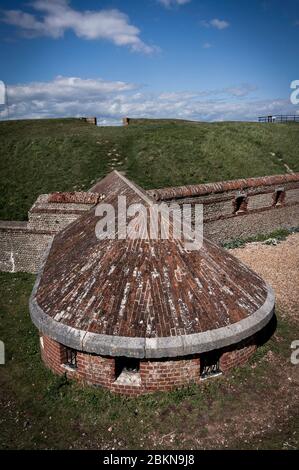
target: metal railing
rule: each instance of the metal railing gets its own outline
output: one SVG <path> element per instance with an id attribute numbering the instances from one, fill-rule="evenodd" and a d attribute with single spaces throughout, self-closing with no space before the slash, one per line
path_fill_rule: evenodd
<path id="1" fill-rule="evenodd" d="M 261 122 L 281 123 L 292 122 L 299 122 L 299 115 L 267 115 L 269 116 L 264 116 L 258 117 L 258 121 Z"/>

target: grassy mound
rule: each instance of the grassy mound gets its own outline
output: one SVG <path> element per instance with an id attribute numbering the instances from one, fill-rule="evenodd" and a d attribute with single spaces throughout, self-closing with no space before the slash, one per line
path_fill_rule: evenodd
<path id="1" fill-rule="evenodd" d="M 39 194 L 53 191 L 84 190 L 91 187 L 93 183 L 115 168 L 125 171 L 127 176 L 146 189 L 177 185 L 201 183 L 237 178 L 277 174 L 286 172 L 286 165 L 295 171 L 299 171 L 299 159 L 297 150 L 299 146 L 299 124 L 273 124 L 234 122 L 210 123 L 198 123 L 175 120 L 131 120 L 129 127 L 96 127 L 77 119 L 46 119 L 0 122 L 1 157 L 0 162 L 0 219 L 17 220 L 26 219 L 28 210 Z"/>

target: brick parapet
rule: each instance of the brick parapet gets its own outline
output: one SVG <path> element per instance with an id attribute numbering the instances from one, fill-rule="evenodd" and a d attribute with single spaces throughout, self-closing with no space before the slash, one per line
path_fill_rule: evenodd
<path id="1" fill-rule="evenodd" d="M 152 190 L 148 191 L 149 195 L 155 198 L 159 203 L 163 202 L 170 206 L 176 203 L 180 206 L 184 204 L 190 204 L 193 211 L 196 204 L 203 204 L 203 235 L 218 244 L 226 243 L 237 239 L 248 238 L 260 234 L 267 234 L 278 229 L 288 229 L 298 226 L 299 214 L 299 173 L 294 174 L 276 175 L 259 178 L 253 178 L 231 181 Z M 242 206 L 243 210 L 238 210 L 236 201 L 239 196 L 244 196 L 245 202 Z M 194 212 L 192 219 L 194 224 Z"/>
<path id="2" fill-rule="evenodd" d="M 148 193 L 157 200 L 167 200 L 192 197 L 198 196 L 209 195 L 219 193 L 225 193 L 231 191 L 242 191 L 253 188 L 265 188 L 270 186 L 274 186 L 297 182 L 299 183 L 299 173 L 293 173 L 291 174 L 274 175 L 261 177 L 223 181 L 219 182 L 195 185 L 190 185 L 149 190 Z"/>

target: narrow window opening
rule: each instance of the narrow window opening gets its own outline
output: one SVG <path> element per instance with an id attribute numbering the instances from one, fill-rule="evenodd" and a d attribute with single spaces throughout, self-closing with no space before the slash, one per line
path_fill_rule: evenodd
<path id="1" fill-rule="evenodd" d="M 220 368 L 220 353 L 211 352 L 201 355 L 200 360 L 200 376 L 202 380 L 212 377 L 214 377 L 222 374 L 222 372 Z"/>
<path id="2" fill-rule="evenodd" d="M 273 205 L 275 206 L 279 206 L 284 204 L 285 200 L 285 190 L 282 188 L 280 188 L 276 190 L 273 197 Z"/>
<path id="3" fill-rule="evenodd" d="M 115 375 L 116 383 L 120 385 L 129 386 L 136 386 L 141 387 L 141 377 L 139 372 L 140 368 L 140 361 L 135 358 L 119 357 L 115 359 Z"/>
<path id="4" fill-rule="evenodd" d="M 134 374 L 139 373 L 140 363 L 140 361 L 135 358 L 119 357 L 115 359 L 115 377 L 118 378 L 123 372 L 125 373 Z"/>
<path id="5" fill-rule="evenodd" d="M 64 358 L 64 365 L 73 369 L 76 369 L 77 367 L 77 351 L 71 348 L 65 347 L 64 352 L 65 357 Z"/>
<path id="6" fill-rule="evenodd" d="M 242 194 L 236 196 L 233 205 L 234 203 L 234 214 L 243 213 L 247 211 L 247 204 L 248 200 L 246 195 Z"/>

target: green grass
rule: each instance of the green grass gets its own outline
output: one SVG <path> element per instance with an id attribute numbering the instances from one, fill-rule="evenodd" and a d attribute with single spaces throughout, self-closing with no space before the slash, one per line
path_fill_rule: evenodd
<path id="1" fill-rule="evenodd" d="M 264 359 L 270 350 L 285 361 L 289 361 L 290 343 L 298 334 L 298 327 L 280 319 L 275 337 L 259 349 L 247 366 L 234 370 L 230 376 L 204 382 L 200 387 L 193 385 L 167 393 L 159 393 L 134 399 L 114 395 L 99 388 L 81 386 L 62 377 L 57 377 L 44 367 L 40 358 L 38 334 L 30 319 L 28 311 L 28 299 L 35 279 L 33 275 L 21 273 L 16 274 L 0 273 L 0 337 L 6 345 L 6 364 L 0 367 L 0 448 L 34 449 L 53 448 L 57 449 L 70 448 L 128 448 L 193 448 L 198 445 L 194 439 L 213 439 L 213 427 L 215 423 L 230 422 L 231 414 L 240 416 L 239 422 L 242 427 L 242 417 L 247 410 L 257 405 L 263 396 L 271 401 L 272 390 L 280 392 L 281 384 L 275 379 L 276 363 L 271 366 Z M 298 434 L 289 436 L 290 430 L 294 430 L 298 424 L 298 410 L 295 406 L 292 410 L 293 417 L 288 426 L 281 432 L 271 429 L 261 436 L 263 440 L 245 444 L 236 439 L 231 443 L 231 447 L 268 448 L 281 448 L 286 439 L 293 446 L 299 446 Z M 173 432 L 176 436 L 171 444 L 161 438 Z M 277 410 L 282 405 L 276 401 Z M 217 440 L 219 431 L 214 431 Z M 283 396 L 287 393 L 284 387 Z"/>
<path id="2" fill-rule="evenodd" d="M 241 239 L 236 239 L 230 242 L 226 242 L 221 245 L 227 249 L 231 249 L 245 247 L 246 243 L 257 242 L 263 242 L 270 245 L 272 244 L 276 244 L 280 242 L 285 240 L 290 234 L 294 233 L 299 232 L 299 227 L 295 227 L 288 229 L 278 229 L 274 231 L 267 234 L 257 234 L 257 235 Z"/>
<path id="3" fill-rule="evenodd" d="M 125 171 L 127 176 L 146 189 L 176 185 L 211 182 L 220 180 L 285 173 L 284 162 L 295 171 L 299 171 L 298 149 L 299 145 L 299 126 L 295 124 L 270 124 L 233 122 L 213 123 L 196 123 L 174 120 L 132 120 L 128 127 L 95 127 L 77 119 L 54 119 L 50 120 L 32 120 L 0 122 L 0 183 L 1 187 L 0 200 L 0 219 L 15 220 L 26 219 L 28 210 L 39 194 L 54 191 L 86 190 L 96 181 L 115 168 Z"/>

